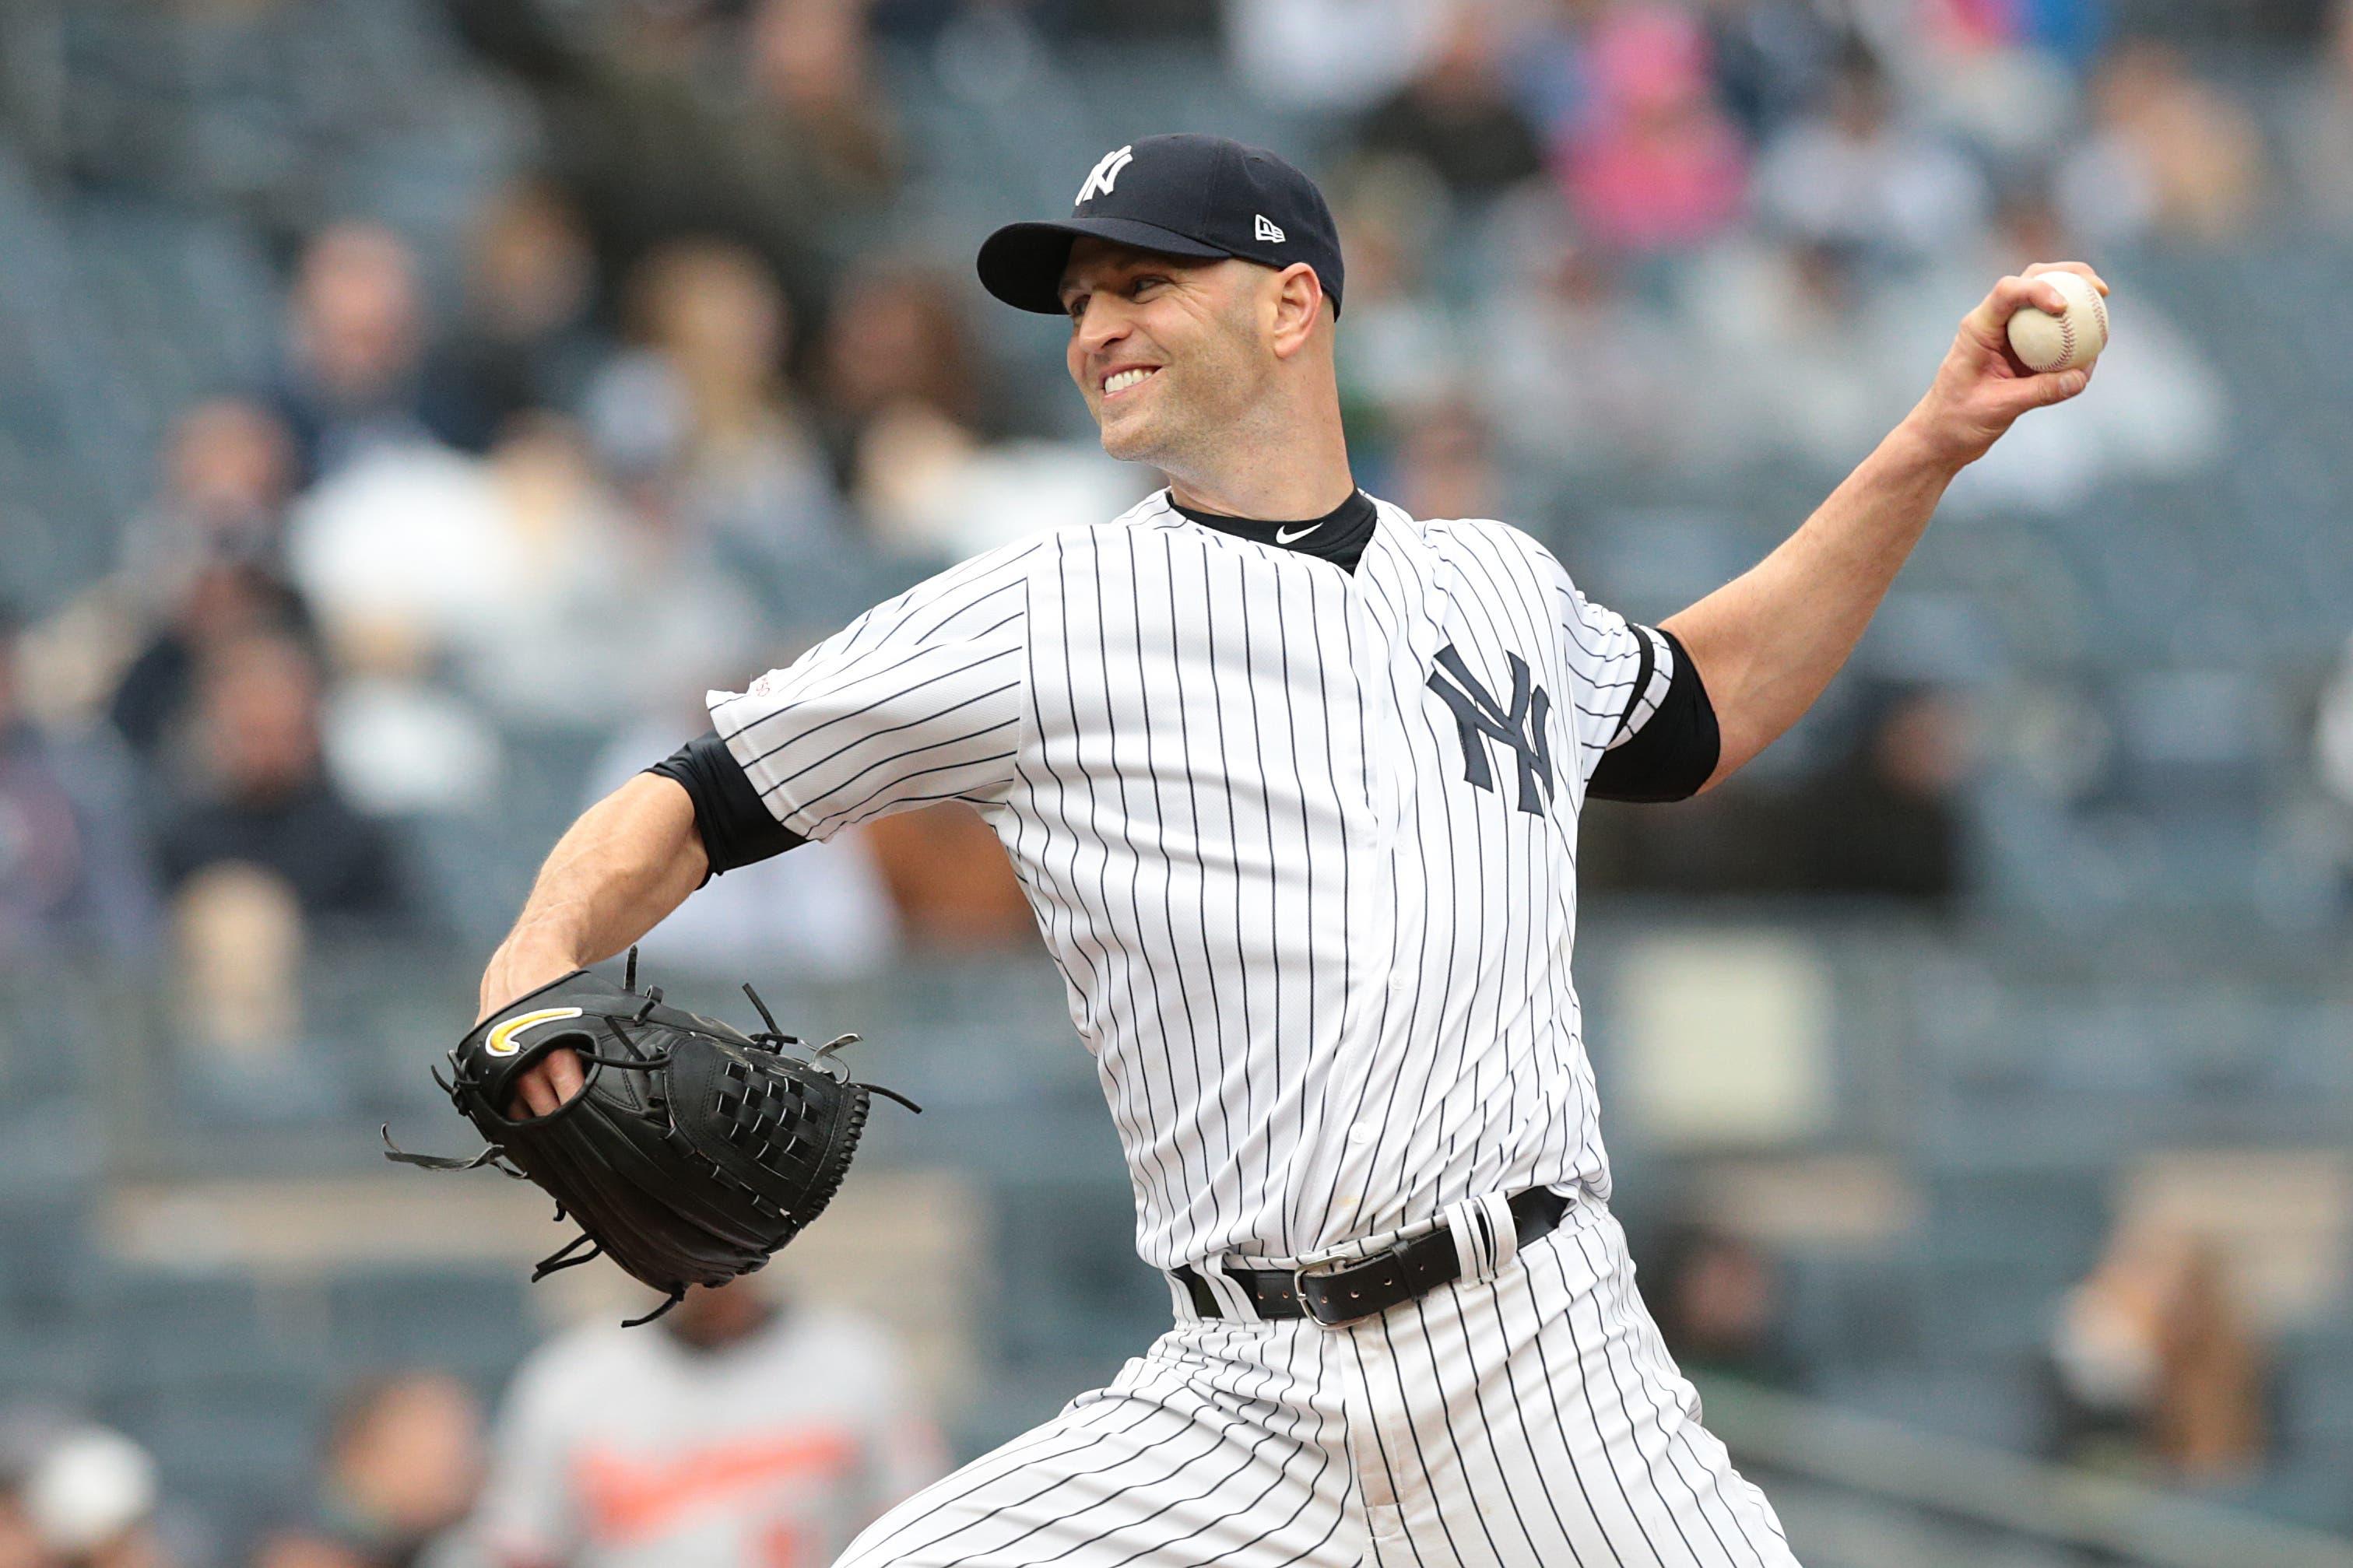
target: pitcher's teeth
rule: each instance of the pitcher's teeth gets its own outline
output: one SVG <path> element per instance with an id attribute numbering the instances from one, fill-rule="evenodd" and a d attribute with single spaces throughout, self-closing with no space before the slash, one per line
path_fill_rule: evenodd
<path id="1" fill-rule="evenodd" d="M 1139 383 L 1154 373 L 1148 369 L 1134 369 L 1119 373 L 1107 379 L 1103 387 L 1106 395 L 1116 393 Z"/>

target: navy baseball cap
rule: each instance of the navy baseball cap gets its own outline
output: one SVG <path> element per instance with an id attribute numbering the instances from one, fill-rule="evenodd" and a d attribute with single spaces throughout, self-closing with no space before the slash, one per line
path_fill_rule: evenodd
<path id="1" fill-rule="evenodd" d="M 1017 223 L 999 228 L 983 244 L 976 261 L 980 279 L 994 296 L 1024 310 L 1060 315 L 1059 285 L 1075 239 L 1091 237 L 1167 256 L 1203 258 L 1235 258 L 1278 268 L 1303 261 L 1312 266 L 1337 313 L 1343 288 L 1343 265 L 1335 220 L 1321 193 L 1308 177 L 1272 153 L 1223 138 L 1193 133 L 1146 137 L 1107 153 L 1086 175 L 1068 220 Z"/>

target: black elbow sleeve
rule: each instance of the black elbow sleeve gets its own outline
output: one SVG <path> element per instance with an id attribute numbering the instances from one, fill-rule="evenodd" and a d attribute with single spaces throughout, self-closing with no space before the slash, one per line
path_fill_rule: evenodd
<path id="1" fill-rule="evenodd" d="M 707 731 L 646 770 L 674 780 L 686 790 L 693 805 L 697 829 L 704 846 L 712 875 L 766 859 L 807 842 L 774 818 L 742 767 L 713 731 Z"/>
<path id="2" fill-rule="evenodd" d="M 1668 686 L 1654 710 L 1606 752 L 1596 767 L 1588 787 L 1588 797 L 1641 803 L 1662 803 L 1687 799 L 1698 792 L 1713 774 L 1721 757 L 1721 737 L 1715 711 L 1694 662 L 1672 632 L 1656 632 L 1670 650 L 1673 662 Z"/>

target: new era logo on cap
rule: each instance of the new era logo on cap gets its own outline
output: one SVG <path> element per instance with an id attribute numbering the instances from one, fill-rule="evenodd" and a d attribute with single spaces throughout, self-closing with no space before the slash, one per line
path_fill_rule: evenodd
<path id="1" fill-rule="evenodd" d="M 997 297 L 1026 310 L 1060 314 L 1061 279 L 1076 241 L 1082 238 L 1160 255 L 1203 261 L 1229 258 L 1279 269 L 1303 262 L 1313 268 L 1336 311 L 1345 283 L 1337 232 L 1327 204 L 1308 176 L 1271 153 L 1220 137 L 1195 134 L 1141 136 L 1102 155 L 1085 175 L 1068 217 L 1008 225 L 988 237 L 976 261 L 983 283 Z"/>

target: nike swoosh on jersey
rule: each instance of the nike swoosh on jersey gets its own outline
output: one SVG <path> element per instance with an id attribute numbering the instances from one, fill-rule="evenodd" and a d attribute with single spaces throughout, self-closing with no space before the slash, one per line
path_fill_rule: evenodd
<path id="1" fill-rule="evenodd" d="M 1278 526 L 1274 535 L 1275 543 L 1285 545 L 1295 542 L 1314 531 L 1323 525 L 1320 521 L 1293 532 Z"/>

